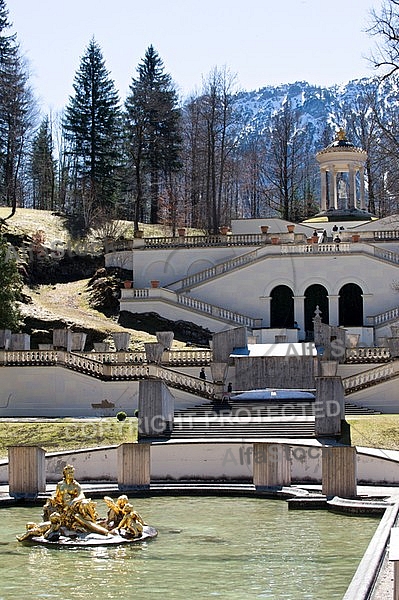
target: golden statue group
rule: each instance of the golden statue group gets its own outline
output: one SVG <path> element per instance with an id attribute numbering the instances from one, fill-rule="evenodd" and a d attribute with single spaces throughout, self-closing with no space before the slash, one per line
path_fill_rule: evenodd
<path id="1" fill-rule="evenodd" d="M 106 518 L 100 518 L 96 509 L 97 503 L 86 497 L 80 485 L 74 478 L 74 467 L 67 464 L 63 470 L 63 479 L 57 485 L 54 493 L 46 502 L 43 508 L 43 523 L 27 523 L 25 533 L 17 537 L 18 541 L 33 541 L 39 543 L 59 543 L 69 545 L 78 543 L 80 544 L 123 543 L 151 538 L 157 535 L 156 530 L 145 523 L 141 517 L 134 509 L 126 495 L 121 495 L 115 501 L 107 496 L 103 497 L 108 509 Z"/>

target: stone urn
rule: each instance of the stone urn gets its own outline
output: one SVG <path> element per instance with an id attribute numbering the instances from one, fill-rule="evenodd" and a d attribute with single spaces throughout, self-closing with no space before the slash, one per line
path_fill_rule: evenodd
<path id="1" fill-rule="evenodd" d="M 326 361 L 320 360 L 321 375 L 326 377 L 331 376 L 329 377 L 334 377 L 337 375 L 338 365 L 338 361 L 332 361 L 324 360 Z"/>
<path id="2" fill-rule="evenodd" d="M 359 334 L 346 334 L 346 347 L 349 348 L 355 348 L 357 347 L 359 342 L 360 336 Z"/>

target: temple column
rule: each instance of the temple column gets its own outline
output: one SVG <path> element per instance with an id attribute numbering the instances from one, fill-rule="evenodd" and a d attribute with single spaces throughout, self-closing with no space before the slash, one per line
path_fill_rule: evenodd
<path id="1" fill-rule="evenodd" d="M 352 165 L 350 165 L 349 168 L 349 205 L 348 207 L 351 211 L 351 209 L 356 208 L 356 171 Z"/>
<path id="2" fill-rule="evenodd" d="M 329 168 L 330 177 L 329 180 L 329 199 L 330 203 L 329 207 L 330 209 L 332 208 L 337 209 L 337 191 L 336 176 L 336 172 L 332 164 Z"/>
<path id="3" fill-rule="evenodd" d="M 339 324 L 339 295 L 328 295 L 329 307 L 329 325 L 336 326 L 340 325 Z"/>
<path id="4" fill-rule="evenodd" d="M 327 170 L 323 167 L 321 170 L 321 210 L 323 211 L 327 210 Z"/>

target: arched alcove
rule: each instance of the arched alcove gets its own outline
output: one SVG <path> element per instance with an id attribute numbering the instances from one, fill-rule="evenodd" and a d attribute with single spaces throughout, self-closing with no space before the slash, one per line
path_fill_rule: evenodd
<path id="1" fill-rule="evenodd" d="M 362 296 L 363 292 L 359 285 L 352 283 L 348 283 L 341 287 L 339 294 L 339 326 L 363 326 L 363 298 Z"/>
<path id="2" fill-rule="evenodd" d="M 313 319 L 315 315 L 315 311 L 317 306 L 321 312 L 322 321 L 327 324 L 329 323 L 329 310 L 328 293 L 325 287 L 320 284 L 313 284 L 305 290 L 304 308 L 305 314 L 305 329 L 307 337 L 309 332 L 312 332 L 314 328 Z"/>
<path id="3" fill-rule="evenodd" d="M 286 328 L 284 327 L 292 328 L 294 324 L 294 308 L 293 291 L 288 286 L 282 285 L 278 285 L 271 291 L 270 322 L 271 328 Z"/>

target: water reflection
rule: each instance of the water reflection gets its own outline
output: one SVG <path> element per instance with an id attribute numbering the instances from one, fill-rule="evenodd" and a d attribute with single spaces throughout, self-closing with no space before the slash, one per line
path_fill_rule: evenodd
<path id="1" fill-rule="evenodd" d="M 165 497 L 134 500 L 134 505 L 147 521 L 157 527 L 159 534 L 157 539 L 141 545 L 101 548 L 57 549 L 41 547 L 26 547 L 15 541 L 15 535 L 24 531 L 26 521 L 41 519 L 41 508 L 5 508 L 0 510 L 0 549 L 2 572 L 0 587 L 0 600 L 24 600 L 28 597 L 58 600 L 101 600 L 137 597 L 144 600 L 213 598 L 235 600 L 257 598 L 279 600 L 326 600 L 341 599 L 378 524 L 378 519 L 335 515 L 324 511 L 289 511 L 285 502 L 250 498 Z M 99 502 L 99 513 L 106 512 Z"/>

